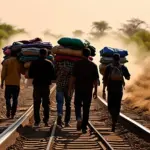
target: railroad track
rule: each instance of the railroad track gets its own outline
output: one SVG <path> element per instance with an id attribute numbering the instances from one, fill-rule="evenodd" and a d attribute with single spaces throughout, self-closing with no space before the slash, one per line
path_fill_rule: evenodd
<path id="1" fill-rule="evenodd" d="M 22 140 L 21 146 L 24 146 L 17 149 L 21 150 L 19 149 L 25 149 L 31 150 L 32 149 L 37 149 L 46 147 L 48 142 L 47 139 L 49 136 L 50 130 L 49 127 L 44 127 L 42 123 L 39 128 L 34 128 L 32 127 L 33 123 L 33 104 L 22 116 L 13 123 L 6 128 L 0 135 L 0 150 L 12 149 L 16 149 L 17 147 L 17 145 L 12 145 L 16 142 L 17 144 L 17 140 L 16 139 L 18 138 Z M 55 112 L 54 115 L 52 112 L 50 122 L 52 125 L 52 122 L 56 116 Z M 53 94 L 55 90 L 55 86 L 54 85 L 51 89 L 51 95 Z"/>
<path id="2" fill-rule="evenodd" d="M 89 150 L 87 149 L 102 150 L 132 150 L 129 140 L 125 140 L 122 136 L 122 133 L 118 128 L 115 133 L 111 132 L 111 128 L 107 126 L 105 122 L 108 118 L 104 117 L 106 113 L 106 111 L 104 115 L 101 108 L 107 107 L 107 103 L 102 99 L 99 96 L 97 100 L 93 100 L 91 107 L 90 116 L 90 120 L 88 124 L 88 131 L 86 134 L 82 134 L 82 132 L 76 130 L 76 124 L 74 107 L 72 102 L 72 110 L 71 127 L 65 127 L 61 129 L 57 126 L 56 109 L 56 103 L 50 115 L 50 120 L 51 128 L 45 127 L 41 124 L 39 128 L 33 128 L 31 118 L 32 114 L 31 111 L 33 108 L 27 111 L 25 115 L 28 119 L 19 127 L 20 125 L 12 132 L 10 137 L 10 131 L 5 133 L 5 140 L 1 133 L 0 140 L 0 149 L 5 149 L 9 146 L 8 150 L 16 149 L 17 145 L 19 150 L 33 150 L 37 149 L 56 150 L 63 150 L 61 149 L 67 150 L 67 149 L 71 150 L 84 149 Z M 135 124 L 133 126 L 133 121 L 122 114 L 120 116 L 120 122 L 127 128 L 131 128 L 131 132 L 135 130 Z M 149 135 L 146 131 L 142 131 L 146 129 L 136 125 L 136 131 L 140 132 L 145 140 L 148 139 Z M 15 145 L 11 146 L 14 141 L 12 139 L 16 133 L 18 133 L 22 136 L 18 140 Z M 51 93 L 54 92 L 55 88 L 51 89 Z M 53 95 L 51 99 L 54 98 L 55 100 L 55 94 Z M 16 135 L 15 140 L 19 135 Z M 20 142 L 20 145 L 16 144 Z M 9 141 L 9 144 L 6 143 Z M 7 134 L 7 139 L 6 137 Z"/>
<path id="3" fill-rule="evenodd" d="M 91 107 L 90 116 L 90 120 L 88 124 L 89 133 L 88 131 L 87 134 L 82 134 L 81 131 L 77 131 L 76 128 L 76 122 L 74 114 L 74 108 L 72 105 L 72 112 L 71 127 L 63 128 L 58 130 L 57 128 L 57 124 L 55 121 L 55 126 L 54 124 L 49 144 L 49 148 L 53 150 L 60 150 L 62 149 L 67 150 L 84 149 L 89 150 L 87 149 L 92 149 L 97 150 L 95 149 L 106 150 L 131 150 L 133 149 L 131 145 L 132 145 L 129 141 L 129 139 L 125 139 L 122 135 L 126 132 L 129 132 L 127 131 L 121 131 L 120 129 L 116 129 L 116 132 L 111 132 L 111 127 L 108 127 L 105 122 L 105 120 L 109 119 L 105 115 L 107 113 L 106 110 L 104 115 L 103 112 L 101 111 L 103 107 L 107 107 L 107 103 L 102 98 L 98 97 L 98 99 L 94 101 L 94 99 Z M 149 140 L 148 139 L 150 135 L 148 130 L 144 127 L 138 123 L 133 120 L 122 114 L 120 114 L 120 121 L 125 127 L 126 128 L 133 132 L 137 134 L 145 140 Z"/>
<path id="4" fill-rule="evenodd" d="M 120 113 L 119 120 L 120 123 L 126 128 L 130 131 L 134 133 L 140 137 L 141 138 L 148 142 L 150 142 L 150 129 L 149 129 L 143 125 L 136 121 L 137 120 L 139 121 L 136 117 L 135 120 L 132 119 L 128 117 L 122 113 Z M 99 96 L 97 100 L 96 100 L 98 104 L 103 105 L 105 107 L 107 107 L 107 102 L 100 97 Z"/>
<path id="5" fill-rule="evenodd" d="M 131 150 L 129 143 L 122 138 L 122 137 L 115 133 L 111 132 L 111 128 L 106 128 L 106 126 L 103 119 L 102 121 L 101 118 L 101 112 L 97 107 L 97 102 L 93 100 L 93 102 L 91 106 L 90 116 L 90 120 L 88 124 L 88 131 L 86 134 L 82 134 L 82 132 L 76 130 L 76 122 L 74 114 L 74 108 L 72 104 L 72 110 L 71 127 L 66 127 L 61 129 L 61 130 L 57 128 L 57 125 L 55 121 L 55 125 L 53 127 L 53 131 L 51 135 L 51 139 L 49 143 L 50 147 L 50 149 L 55 150 L 73 150 L 82 149 L 91 150 L 89 149 L 98 150 Z"/>

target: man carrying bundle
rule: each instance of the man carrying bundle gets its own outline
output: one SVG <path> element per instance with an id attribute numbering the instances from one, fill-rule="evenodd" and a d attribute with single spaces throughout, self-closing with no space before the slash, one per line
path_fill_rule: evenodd
<path id="1" fill-rule="evenodd" d="M 84 48 L 83 53 L 84 58 L 75 63 L 73 70 L 73 74 L 70 81 L 69 91 L 68 94 L 70 95 L 73 88 L 74 83 L 75 85 L 75 102 L 74 100 L 75 106 L 75 111 L 77 123 L 77 130 L 82 130 L 83 133 L 86 133 L 89 116 L 90 106 L 91 104 L 93 87 L 94 85 L 94 91 L 93 96 L 96 100 L 97 96 L 97 82 L 99 78 L 97 66 L 92 62 L 88 60 L 88 58 L 90 55 L 90 51 L 89 49 L 85 49 Z M 83 104 L 83 117 L 81 120 L 81 112 L 82 102 Z"/>
<path id="2" fill-rule="evenodd" d="M 54 68 L 51 62 L 52 61 L 47 60 L 46 58 L 48 54 L 48 53 L 47 49 L 42 48 L 40 51 L 40 57 L 39 59 L 32 62 L 30 67 L 29 70 L 29 78 L 32 78 L 33 80 L 33 90 L 34 108 L 34 114 L 35 126 L 38 126 L 40 122 L 40 113 L 39 115 L 41 101 L 42 99 L 42 105 L 44 109 L 43 113 L 44 115 L 43 121 L 45 124 L 45 126 L 48 126 L 49 114 L 49 97 L 50 91 L 49 87 L 51 83 L 51 79 L 52 81 L 54 78 Z"/>
<path id="3" fill-rule="evenodd" d="M 121 106 L 121 102 L 123 94 L 123 86 L 125 85 L 124 78 L 128 80 L 130 79 L 130 75 L 128 70 L 125 66 L 120 64 L 120 55 L 118 54 L 114 54 L 113 57 L 113 63 L 107 66 L 103 77 L 103 96 L 104 100 L 106 97 L 105 93 L 105 89 L 107 86 L 108 94 L 108 110 L 112 118 L 112 132 L 116 131 L 115 130 L 115 127 L 117 122 L 120 111 Z"/>
<path id="4" fill-rule="evenodd" d="M 67 127 L 71 126 L 69 124 L 71 113 L 71 100 L 72 96 L 71 94 L 69 98 L 68 95 L 68 88 L 69 80 L 71 76 L 72 72 L 72 69 L 74 65 L 74 62 L 66 60 L 65 60 L 61 62 L 56 62 L 55 68 L 56 70 L 56 93 L 57 109 L 58 117 L 57 124 L 62 127 L 63 125 L 62 119 L 63 111 L 64 97 L 65 99 L 65 104 L 66 108 L 64 122 L 65 122 L 65 126 Z"/>
<path id="5" fill-rule="evenodd" d="M 11 53 L 11 57 L 4 61 L 3 62 L 2 66 L 1 79 L 1 87 L 3 90 L 4 81 L 5 83 L 5 90 L 6 108 L 7 109 L 6 114 L 7 118 L 10 118 L 10 115 L 12 119 L 13 119 L 16 113 L 18 101 L 18 98 L 20 90 L 20 85 L 21 73 L 24 74 L 24 70 L 23 66 L 17 59 L 17 53 L 13 51 Z M 11 105 L 11 97 L 13 101 L 12 106 Z"/>

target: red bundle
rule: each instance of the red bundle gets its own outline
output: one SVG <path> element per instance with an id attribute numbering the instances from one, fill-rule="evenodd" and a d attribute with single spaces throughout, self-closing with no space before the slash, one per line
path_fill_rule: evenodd
<path id="1" fill-rule="evenodd" d="M 64 55 L 56 55 L 55 58 L 56 62 L 67 60 L 70 61 L 78 61 L 82 59 L 81 57 L 70 56 Z"/>

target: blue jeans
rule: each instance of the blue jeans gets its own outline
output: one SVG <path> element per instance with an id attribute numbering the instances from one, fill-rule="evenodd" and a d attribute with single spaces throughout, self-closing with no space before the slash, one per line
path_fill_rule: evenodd
<path id="1" fill-rule="evenodd" d="M 71 97 L 68 97 L 68 90 L 63 90 L 65 91 L 56 91 L 56 96 L 57 106 L 57 110 L 58 116 L 62 116 L 63 115 L 63 111 L 64 97 L 65 99 L 65 104 L 66 108 L 65 115 L 65 121 L 67 124 L 70 120 L 71 112 Z"/>

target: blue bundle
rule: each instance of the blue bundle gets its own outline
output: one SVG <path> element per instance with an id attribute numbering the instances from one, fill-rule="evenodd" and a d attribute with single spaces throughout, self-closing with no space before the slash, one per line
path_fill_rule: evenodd
<path id="1" fill-rule="evenodd" d="M 105 57 L 112 57 L 115 53 L 119 53 L 120 55 L 120 57 L 124 57 L 128 56 L 128 52 L 129 51 L 120 49 L 108 47 L 104 47 L 101 51 L 100 49 L 100 56 Z"/>

